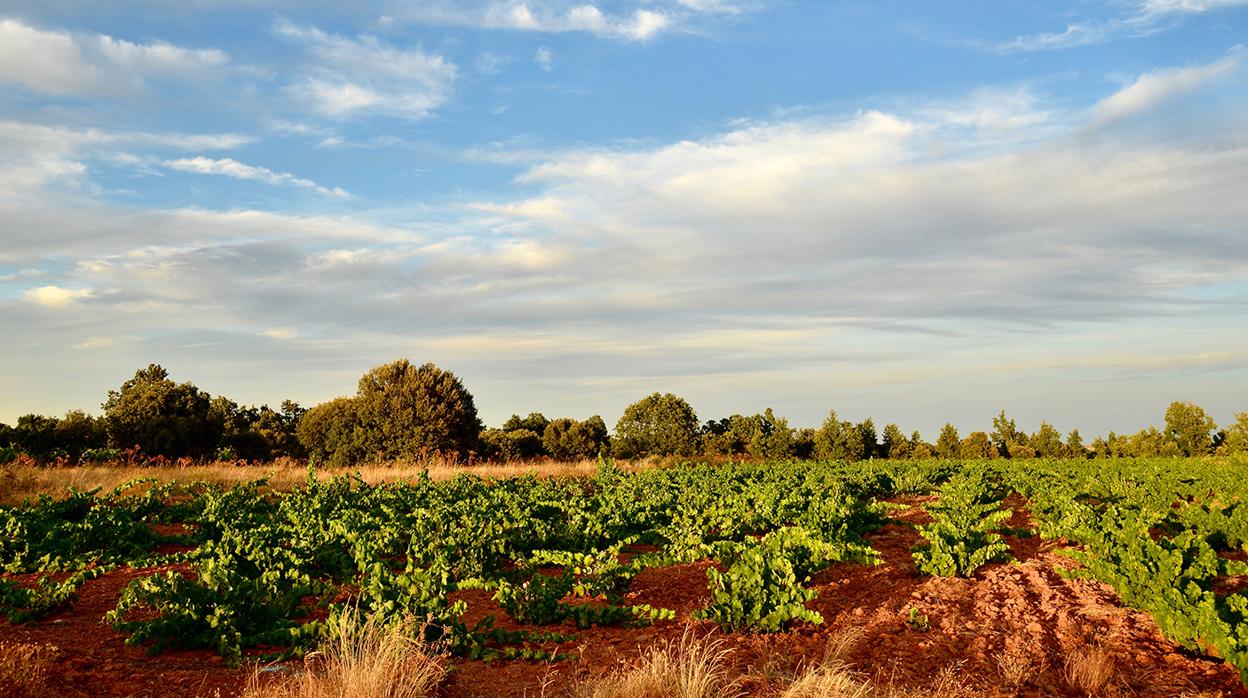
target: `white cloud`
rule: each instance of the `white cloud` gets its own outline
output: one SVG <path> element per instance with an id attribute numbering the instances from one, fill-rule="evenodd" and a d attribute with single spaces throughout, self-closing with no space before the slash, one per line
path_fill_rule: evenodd
<path id="1" fill-rule="evenodd" d="M 1140 7 L 1138 16 L 1147 17 L 1180 14 L 1198 14 L 1216 10 L 1240 6 L 1248 5 L 1248 0 L 1144 0 Z"/>
<path id="2" fill-rule="evenodd" d="M 275 171 L 262 167 L 247 165 L 230 158 L 216 159 L 199 157 L 166 160 L 163 164 L 170 169 L 201 174 L 221 175 L 238 179 L 259 181 L 274 185 L 289 185 L 313 190 L 324 195 L 338 197 L 346 197 L 350 195 L 341 188 L 329 188 L 322 186 L 311 180 L 297 177 L 289 173 Z"/>
<path id="3" fill-rule="evenodd" d="M 104 35 L 79 35 L 36 28 L 14 19 L 0 20 L 0 81 L 18 84 L 33 91 L 57 95 L 84 94 L 112 94 L 141 90 L 149 78 L 202 78 L 205 71 L 220 68 L 229 62 L 228 54 L 216 49 L 189 49 L 162 42 L 138 44 Z"/>
<path id="4" fill-rule="evenodd" d="M 221 150 L 230 149 L 251 141 L 251 137 L 237 134 L 193 134 L 110 131 L 99 129 L 81 129 L 0 119 L 0 200 L 27 196 L 56 182 L 76 184 L 82 181 L 88 173 L 87 162 L 97 158 L 131 166 L 140 171 L 147 169 L 150 158 L 138 156 L 118 149 L 166 150 Z"/>
<path id="5" fill-rule="evenodd" d="M 492 5 L 485 10 L 482 22 L 487 27 L 546 32 L 584 32 L 632 40 L 645 41 L 672 25 L 673 21 L 665 12 L 638 8 L 628 15 L 608 15 L 593 4 L 576 5 L 562 12 L 540 8 L 535 12 L 527 2 L 506 2 Z"/>
<path id="6" fill-rule="evenodd" d="M 681 23 L 698 14 L 740 12 L 755 5 L 721 0 L 682 0 L 664 3 L 648 2 L 629 10 L 609 12 L 592 3 L 571 4 L 546 0 L 466 0 L 457 3 L 437 2 L 420 3 L 405 10 L 405 18 L 414 21 L 495 29 L 549 33 L 583 32 L 605 37 L 629 41 L 646 41 L 662 33 L 676 29 Z"/>
<path id="7" fill-rule="evenodd" d="M 1241 65 L 1244 52 L 1237 49 L 1224 58 L 1210 64 L 1181 69 L 1162 69 L 1142 75 L 1129 85 L 1097 103 L 1093 110 L 1093 126 L 1100 126 L 1147 111 L 1186 93 L 1194 91 L 1235 70 Z"/>
<path id="8" fill-rule="evenodd" d="M 457 75 L 457 67 L 440 55 L 427 53 L 417 48 L 399 49 L 371 36 L 362 36 L 355 39 L 330 34 L 315 28 L 298 26 L 282 20 L 274 28 L 275 33 L 302 44 L 315 58 L 310 74 L 290 87 L 295 95 L 325 116 L 345 118 L 365 113 L 380 114 L 414 120 L 423 118 L 448 100 Z"/>
<path id="9" fill-rule="evenodd" d="M 1020 36 L 1009 42 L 995 45 L 995 49 L 1004 52 L 1026 52 L 1072 48 L 1099 44 L 1121 38 L 1142 38 L 1173 28 L 1187 16 L 1248 5 L 1248 0 L 1145 0 L 1133 5 L 1133 12 L 1122 16 L 1086 20 L 1069 24 L 1064 31 L 1040 33 Z"/>
<path id="10" fill-rule="evenodd" d="M 38 305 L 52 307 L 62 307 L 79 300 L 91 297 L 94 293 L 89 289 L 72 289 L 51 285 L 29 289 L 23 293 L 23 298 Z"/>
<path id="11" fill-rule="evenodd" d="M 541 46 L 535 51 L 534 60 L 542 70 L 548 72 L 552 70 L 554 57 L 551 49 L 545 46 Z"/>

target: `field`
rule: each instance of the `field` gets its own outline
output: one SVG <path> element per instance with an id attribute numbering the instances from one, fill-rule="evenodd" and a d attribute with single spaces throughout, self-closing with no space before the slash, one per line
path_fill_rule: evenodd
<path id="1" fill-rule="evenodd" d="M 1248 517 L 1244 458 L 1068 461 L 774 463 L 623 469 L 610 463 L 546 467 L 546 475 L 397 472 L 360 475 L 278 471 L 272 481 L 246 481 L 250 472 L 192 471 L 124 483 L 106 471 L 0 472 L 0 612 L 0 693 L 39 695 L 237 695 L 247 682 L 271 692 L 305 670 L 302 657 L 342 629 L 368 622 L 408 629 L 440 667 L 436 695 L 677 695 L 637 690 L 636 675 L 701 654 L 722 695 L 1248 695 L 1241 680 L 1248 675 Z M 57 481 L 110 486 L 14 505 L 15 497 L 53 488 Z"/>

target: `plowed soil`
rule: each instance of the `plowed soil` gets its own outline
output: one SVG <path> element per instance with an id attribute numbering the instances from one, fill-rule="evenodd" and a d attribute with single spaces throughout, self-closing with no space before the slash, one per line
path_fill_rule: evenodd
<path id="1" fill-rule="evenodd" d="M 885 684 L 922 689 L 944 671 L 982 695 L 1086 696 L 1086 692 L 1071 683 L 1069 666 L 1080 657 L 1099 657 L 1111 676 L 1101 694 L 1129 696 L 1248 696 L 1235 670 L 1217 659 L 1188 652 L 1165 640 L 1148 615 L 1123 607 L 1112 589 L 1095 581 L 1067 578 L 1057 571 L 1074 563 L 1054 551 L 1060 543 L 1007 536 L 1016 562 L 985 567 L 972 579 L 923 578 L 915 571 L 909 550 L 921 540 L 911 524 L 926 522 L 920 508 L 897 512 L 897 520 L 869 537 L 883 565 L 838 564 L 815 575 L 810 585 L 819 595 L 810 605 L 824 616 L 822 626 L 800 625 L 785 634 L 722 634 L 715 625 L 690 616 L 708 601 L 705 571 L 713 563 L 701 562 L 645 571 L 633 580 L 629 602 L 675 609 L 678 618 L 643 629 L 596 628 L 580 631 L 571 626 L 553 629 L 576 635 L 575 641 L 557 647 L 574 658 L 553 662 L 457 660 L 442 692 L 446 696 L 559 696 L 576 683 L 625 667 L 657 642 L 677 642 L 686 631 L 718 640 L 732 650 L 731 661 L 747 691 L 766 695 L 804 666 L 819 662 L 832 649 L 862 676 Z M 0 620 L 0 641 L 54 645 L 57 657 L 42 694 L 60 696 L 229 696 L 238 694 L 250 670 L 229 668 L 208 651 L 176 651 L 149 657 L 142 649 L 123 645 L 124 637 L 100 622 L 131 578 L 168 568 L 120 569 L 86 583 L 73 609 L 37 623 L 14 626 Z M 517 628 L 484 592 L 464 592 L 470 622 L 492 613 L 500 626 Z M 1016 512 L 1008 527 L 1021 530 L 1031 527 L 1022 501 L 1015 496 L 1006 501 Z M 925 498 L 907 498 L 904 504 L 920 504 Z"/>

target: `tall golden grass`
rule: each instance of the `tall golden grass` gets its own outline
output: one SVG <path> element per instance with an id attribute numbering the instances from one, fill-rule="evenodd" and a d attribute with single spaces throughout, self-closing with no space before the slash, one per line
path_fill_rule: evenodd
<path id="1" fill-rule="evenodd" d="M 315 652 L 308 655 L 302 670 L 270 678 L 271 673 L 259 667 L 251 674 L 241 698 L 425 698 L 434 695 L 447 672 L 443 655 L 427 645 L 411 638 L 420 636 L 420 626 L 411 619 L 400 623 L 384 624 L 376 614 L 363 619 L 357 613 L 347 612 L 333 622 L 330 639 Z"/>
<path id="2" fill-rule="evenodd" d="M 285 492 L 306 481 L 307 465 L 295 460 L 281 460 L 263 464 L 247 465 L 224 462 L 199 465 L 150 467 L 113 464 L 60 467 L 49 467 L 18 462 L 0 465 L 0 504 L 16 505 L 44 494 L 54 497 L 64 496 L 71 487 L 83 490 L 98 488 L 107 491 L 138 478 L 152 478 L 161 484 L 172 482 L 205 482 L 230 485 L 266 478 L 271 489 Z M 545 460 L 521 463 L 462 465 L 436 460 L 421 462 L 400 461 L 363 465 L 356 468 L 316 469 L 322 477 L 356 472 L 368 483 L 411 481 L 426 472 L 435 480 L 446 480 L 465 473 L 487 478 L 502 478 L 532 475 L 539 477 L 567 477 L 590 476 L 598 471 L 598 460 L 562 462 Z M 659 466 L 661 461 L 638 461 L 616 464 L 625 470 L 633 471 Z"/>
<path id="3" fill-rule="evenodd" d="M 723 648 L 722 641 L 696 638 L 690 629 L 686 629 L 680 641 L 675 643 L 669 642 L 651 648 L 632 667 L 616 672 L 596 681 L 583 684 L 574 688 L 573 695 L 579 698 L 728 698 L 740 695 L 727 669 L 726 662 L 729 652 Z"/>

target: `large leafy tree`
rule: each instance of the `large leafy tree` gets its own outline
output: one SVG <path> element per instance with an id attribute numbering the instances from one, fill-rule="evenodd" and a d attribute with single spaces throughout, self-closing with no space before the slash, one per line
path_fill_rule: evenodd
<path id="1" fill-rule="evenodd" d="M 1191 402 L 1175 402 L 1170 404 L 1165 414 L 1165 439 L 1176 446 L 1182 455 L 1191 456 L 1205 455 L 1211 453 L 1214 445 L 1212 435 L 1216 428 L 1216 424 L 1212 418 L 1208 416 L 1202 408 Z"/>
<path id="2" fill-rule="evenodd" d="M 57 428 L 59 421 L 56 417 L 33 414 L 29 414 L 20 417 L 13 431 L 13 442 L 19 450 L 37 459 L 44 460 L 54 457 L 60 449 Z"/>
<path id="3" fill-rule="evenodd" d="M 464 456 L 476 449 L 482 427 L 472 395 L 454 374 L 429 363 L 417 366 L 404 358 L 371 369 L 359 379 L 356 399 L 356 410 L 366 436 L 369 451 L 383 458 L 419 458 L 434 454 Z"/>
<path id="4" fill-rule="evenodd" d="M 628 406 L 616 425 L 612 449 L 617 456 L 628 458 L 648 455 L 663 456 L 691 456 L 696 452 L 698 444 L 698 418 L 692 407 L 684 399 L 670 393 L 662 394 L 656 392 Z"/>
<path id="5" fill-rule="evenodd" d="M 1067 446 L 1063 443 L 1061 435 L 1054 426 L 1043 420 L 1039 429 L 1030 439 L 1028 444 L 1035 452 L 1037 456 L 1052 458 L 1064 457 L 1067 452 Z"/>
<path id="6" fill-rule="evenodd" d="M 122 384 L 119 390 L 109 392 L 107 401 L 103 404 L 110 444 L 118 448 L 139 447 L 144 454 L 171 457 L 203 457 L 214 453 L 224 428 L 219 415 L 212 410 L 210 396 L 189 382 L 179 384 L 171 380 L 163 367 L 153 364 L 136 372 L 134 377 Z"/>

